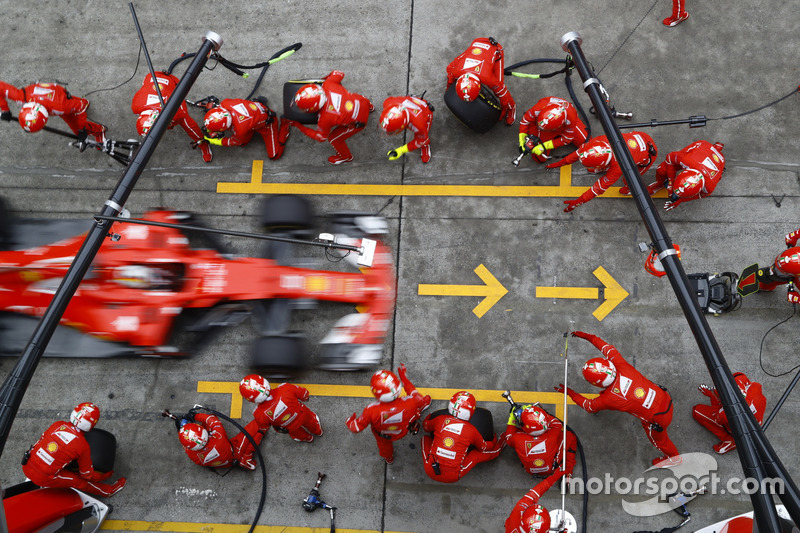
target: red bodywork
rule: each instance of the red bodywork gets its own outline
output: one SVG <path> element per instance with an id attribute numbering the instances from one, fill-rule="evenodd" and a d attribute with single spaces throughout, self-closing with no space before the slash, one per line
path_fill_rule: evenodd
<path id="1" fill-rule="evenodd" d="M 300 298 L 357 304 L 370 317 L 353 333 L 353 343 L 378 344 L 383 342 L 394 307 L 395 282 L 391 253 L 383 243 L 378 241 L 373 266 L 358 273 L 323 271 L 283 266 L 270 259 L 245 257 L 229 258 L 213 250 L 190 248 L 187 236 L 178 229 L 115 222 L 113 231 L 122 237 L 117 241 L 108 238 L 101 247 L 92 265 L 64 313 L 61 323 L 102 339 L 145 348 L 153 354 L 162 354 L 159 348 L 168 343 L 174 320 L 183 309 L 212 307 L 220 303 L 279 298 L 293 299 Z M 15 251 L 0 252 L 0 310 L 36 316 L 42 315 L 66 271 L 83 242 L 83 236 L 76 236 L 47 246 Z M 176 219 L 174 211 L 152 211 L 142 217 L 147 220 L 172 223 Z M 140 272 L 147 270 L 152 278 L 131 277 L 131 267 Z"/>
<path id="2" fill-rule="evenodd" d="M 39 530 L 45 526 L 82 509 L 85 505 L 78 492 L 63 488 L 42 488 L 37 490 L 23 493 L 3 501 L 9 533 L 30 533 Z"/>

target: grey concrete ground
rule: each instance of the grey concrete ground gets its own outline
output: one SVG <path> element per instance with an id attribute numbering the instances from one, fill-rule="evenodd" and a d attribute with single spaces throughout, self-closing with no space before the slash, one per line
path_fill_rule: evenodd
<path id="1" fill-rule="evenodd" d="M 378 107 L 390 95 L 424 92 L 436 108 L 432 134 L 433 160 L 424 166 L 415 153 L 389 163 L 384 154 L 402 141 L 378 134 L 375 114 L 366 130 L 350 140 L 356 162 L 335 168 L 326 163 L 332 149 L 294 132 L 282 160 L 264 162 L 264 183 L 402 184 L 556 186 L 559 177 L 527 162 L 515 169 L 517 129 L 499 126 L 483 136 L 467 131 L 442 102 L 446 65 L 477 36 L 493 36 L 506 47 L 506 64 L 539 57 L 563 58 L 558 39 L 570 30 L 582 33 L 584 50 L 619 110 L 634 112 L 636 122 L 704 114 L 713 119 L 702 130 L 678 126 L 649 129 L 662 156 L 699 138 L 725 143 L 727 171 L 713 196 L 662 214 L 674 241 L 681 245 L 686 272 L 740 271 L 750 263 L 770 261 L 783 247 L 783 234 L 798 228 L 797 96 L 743 118 L 723 119 L 758 107 L 789 93 L 798 84 L 796 10 L 791 2 L 689 2 L 690 19 L 674 29 L 661 25 L 670 3 L 632 0 L 537 3 L 509 0 L 491 2 L 397 1 L 136 2 L 137 12 L 156 68 L 166 68 L 180 53 L 197 51 L 204 33 L 212 29 L 226 40 L 220 53 L 239 64 L 262 61 L 287 44 L 303 42 L 300 52 L 271 68 L 259 91 L 279 109 L 283 81 L 345 71 L 344 86 L 369 97 Z M 418 387 L 549 392 L 562 378 L 562 332 L 576 329 L 596 333 L 613 344 L 645 374 L 670 389 L 677 405 L 670 433 L 681 452 L 710 452 L 715 440 L 691 419 L 691 406 L 702 399 L 696 385 L 710 380 L 668 283 L 645 274 L 636 244 L 648 238 L 631 199 L 600 198 L 567 215 L 561 212 L 563 198 L 310 196 L 319 212 L 350 208 L 388 216 L 398 272 L 398 306 L 382 367 L 405 363 Z M 230 409 L 229 396 L 197 392 L 198 381 L 236 382 L 247 373 L 247 351 L 256 333 L 246 324 L 227 331 L 188 360 L 45 360 L 39 365 L 0 461 L 0 482 L 4 487 L 22 480 L 18 458 L 54 418 L 65 417 L 77 401 L 92 400 L 104 410 L 101 425 L 119 437 L 118 471 L 130 484 L 114 498 L 113 529 L 170 529 L 163 523 L 246 524 L 254 514 L 260 486 L 256 476 L 235 470 L 223 478 L 194 466 L 183 456 L 171 425 L 157 415 L 165 406 L 179 412 L 198 401 L 222 411 Z M 509 510 L 534 481 L 523 473 L 511 450 L 450 486 L 432 482 L 423 472 L 417 438 L 400 441 L 395 464 L 387 468 L 377 457 L 371 435 L 350 435 L 343 420 L 366 404 L 366 398 L 313 398 L 309 404 L 321 416 L 326 434 L 308 447 L 272 433 L 262 446 L 268 466 L 267 502 L 260 526 L 328 527 L 323 511 L 308 515 L 299 506 L 320 471 L 328 473 L 322 496 L 339 507 L 337 527 L 349 530 L 428 532 L 501 530 Z M 146 72 L 127 2 L 49 1 L 34 4 L 0 1 L 4 50 L 0 78 L 19 87 L 38 80 L 64 81 L 75 95 L 91 94 L 90 117 L 107 124 L 114 139 L 136 136 L 129 103 Z M 61 218 L 91 217 L 100 207 L 121 174 L 121 165 L 98 153 L 80 153 L 58 136 L 24 133 L 14 124 L 0 124 L 0 191 L 16 215 Z M 245 148 L 215 149 L 214 162 L 205 165 L 180 129 L 168 132 L 126 206 L 135 216 L 156 205 L 196 211 L 217 227 L 255 231 L 259 194 L 216 194 L 217 182 L 249 182 L 252 161 L 265 158 L 258 138 Z M 758 363 L 764 334 L 793 311 L 780 291 L 748 298 L 740 311 L 709 320 L 731 368 L 762 383 L 771 408 L 791 379 L 768 377 Z M 590 476 L 639 477 L 658 453 L 647 442 L 637 421 L 617 412 L 588 415 L 572 406 L 568 419 L 582 439 Z M 600 265 L 631 294 L 601 322 L 591 316 L 599 301 L 535 298 L 536 286 L 600 287 L 593 271 Z M 588 532 L 658 529 L 678 522 L 674 514 L 639 519 L 624 513 L 619 492 L 590 497 Z M 478 298 L 418 296 L 418 284 L 474 284 L 481 263 L 510 291 L 480 319 L 471 312 Z M 763 368 L 776 375 L 796 365 L 796 317 L 772 331 L 763 344 Z M 797 395 L 791 397 L 766 434 L 791 471 L 797 472 Z M 747 496 L 707 495 L 690 504 L 692 529 L 750 509 Z M 201 74 L 190 96 L 245 97 L 253 85 L 218 66 Z M 562 76 L 545 80 L 507 79 L 520 115 L 543 95 L 568 96 Z M 311 340 L 319 340 L 343 309 L 328 305 L 298 317 Z M 580 364 L 596 352 L 586 342 L 571 341 L 569 379 L 578 391 L 593 392 L 580 378 Z M 305 384 L 367 385 L 370 373 L 335 374 L 312 371 L 302 379 Z M 736 455 L 717 457 L 722 480 L 742 475 Z M 500 431 L 507 407 L 500 401 L 487 404 Z M 576 167 L 571 183 L 588 187 L 593 178 Z M 568 496 L 567 509 L 580 517 L 580 497 Z M 241 253 L 255 253 L 255 243 L 231 241 Z M 549 508 L 561 506 L 554 490 L 541 500 Z M 591 105 L 573 75 L 581 105 Z M 13 367 L 9 359 L 0 361 L 3 375 Z M 598 121 L 590 120 L 594 135 L 602 133 Z"/>

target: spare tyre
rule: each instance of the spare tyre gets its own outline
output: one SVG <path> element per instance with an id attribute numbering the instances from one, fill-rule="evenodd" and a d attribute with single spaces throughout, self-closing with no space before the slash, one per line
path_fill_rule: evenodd
<path id="1" fill-rule="evenodd" d="M 294 98 L 302 86 L 310 83 L 321 84 L 323 80 L 315 79 L 307 80 L 294 80 L 286 82 L 283 89 L 283 118 L 304 124 L 317 124 L 318 113 L 309 113 L 301 111 L 294 102 Z"/>
<path id="2" fill-rule="evenodd" d="M 444 99 L 447 106 L 459 121 L 469 128 L 478 133 L 484 133 L 488 131 L 499 121 L 502 111 L 499 101 L 492 91 L 484 85 L 481 86 L 481 91 L 478 98 L 470 102 L 463 101 L 457 94 L 454 82 L 445 91 Z"/>

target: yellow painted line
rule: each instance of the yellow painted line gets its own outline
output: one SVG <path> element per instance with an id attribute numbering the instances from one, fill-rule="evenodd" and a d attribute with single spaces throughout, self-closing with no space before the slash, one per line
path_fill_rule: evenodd
<path id="1" fill-rule="evenodd" d="M 454 185 L 347 184 L 333 183 L 263 183 L 263 160 L 253 160 L 250 182 L 217 182 L 217 194 L 282 194 L 315 195 L 380 196 L 423 196 L 488 197 L 578 197 L 588 188 L 571 185 L 571 165 L 560 167 L 558 186 L 488 186 Z M 600 198 L 622 198 L 626 196 L 619 194 L 619 187 L 614 187 L 607 190 Z M 666 191 L 660 191 L 654 197 L 666 197 Z"/>
<path id="2" fill-rule="evenodd" d="M 369 386 L 311 384 L 298 384 L 308 389 L 311 396 L 328 397 L 366 398 L 375 399 Z M 231 395 L 231 406 L 230 417 L 235 419 L 242 418 L 242 403 L 243 399 L 239 391 L 239 382 L 228 382 L 198 381 L 196 390 L 200 393 L 222 393 Z M 417 389 L 424 395 L 430 395 L 433 400 L 440 400 L 447 401 L 457 392 L 463 390 L 469 390 L 475 397 L 477 401 L 503 403 L 507 401 L 501 396 L 504 391 L 496 390 L 479 390 L 460 388 L 425 388 L 421 387 Z M 555 392 L 523 391 L 511 391 L 515 401 L 524 404 L 529 404 L 537 402 L 555 406 L 555 416 L 563 420 L 563 394 Z M 598 394 L 583 394 L 588 398 L 595 398 Z M 568 405 L 576 405 L 573 401 L 568 398 Z"/>
<path id="3" fill-rule="evenodd" d="M 601 321 L 622 301 L 630 294 L 600 265 L 593 273 L 604 286 L 603 301 L 593 313 L 597 320 Z M 599 299 L 600 296 L 599 289 L 595 288 L 579 287 L 536 287 L 535 297 L 540 298 L 588 299 Z"/>
<path id="4" fill-rule="evenodd" d="M 251 526 L 246 525 L 211 523 L 169 522 L 164 521 L 152 522 L 129 520 L 105 520 L 100 529 L 104 530 L 127 531 L 151 531 L 185 533 L 246 533 Z M 254 532 L 259 533 L 329 533 L 331 526 L 314 528 L 289 526 L 265 526 L 255 526 Z M 347 529 L 336 527 L 337 532 L 344 533 L 381 533 L 376 530 Z M 406 532 L 386 531 L 385 533 L 408 533 Z"/>
<path id="5" fill-rule="evenodd" d="M 479 319 L 509 291 L 489 272 L 489 270 L 481 263 L 474 271 L 483 282 L 483 285 L 458 285 L 436 284 L 418 284 L 418 295 L 439 296 L 482 296 L 486 297 L 473 309 L 473 312 Z"/>

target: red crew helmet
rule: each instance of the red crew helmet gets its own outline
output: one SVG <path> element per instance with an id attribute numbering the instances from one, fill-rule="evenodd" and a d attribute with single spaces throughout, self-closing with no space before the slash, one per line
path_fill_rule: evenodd
<path id="1" fill-rule="evenodd" d="M 578 150 L 579 159 L 583 166 L 587 168 L 590 172 L 598 172 L 607 169 L 611 164 L 613 157 L 613 153 L 611 147 L 605 140 L 597 139 L 592 139 L 581 146 Z"/>
<path id="2" fill-rule="evenodd" d="M 702 193 L 704 185 L 704 176 L 700 171 L 693 169 L 686 169 L 676 174 L 673 185 L 673 193 L 679 198 L 691 198 L 697 196 Z"/>
<path id="3" fill-rule="evenodd" d="M 242 396 L 249 401 L 257 404 L 261 403 L 270 397 L 270 385 L 267 379 L 262 376 L 255 374 L 251 374 L 242 379 L 239 386 L 239 389 Z"/>
<path id="4" fill-rule="evenodd" d="M 478 98 L 481 88 L 480 78 L 475 73 L 465 73 L 456 80 L 456 91 L 459 97 L 466 102 L 470 102 Z"/>
<path id="5" fill-rule="evenodd" d="M 194 451 L 198 451 L 202 449 L 207 445 L 209 437 L 207 430 L 197 423 L 185 423 L 178 432 L 179 439 L 183 446 L 188 449 Z"/>
<path id="6" fill-rule="evenodd" d="M 22 107 L 19 113 L 18 119 L 21 126 L 26 132 L 36 132 L 42 130 L 46 124 L 49 116 L 47 108 L 43 105 L 37 102 L 26 102 Z"/>
<path id="7" fill-rule="evenodd" d="M 148 109 L 140 113 L 136 122 L 136 128 L 139 135 L 142 136 L 146 136 L 154 124 L 160 113 L 158 110 Z"/>
<path id="8" fill-rule="evenodd" d="M 320 85 L 311 83 L 303 85 L 298 91 L 295 96 L 294 101 L 297 107 L 304 112 L 311 113 L 320 111 L 325 104 L 327 99 L 324 91 Z"/>
<path id="9" fill-rule="evenodd" d="M 542 409 L 536 406 L 527 406 L 521 413 L 519 417 L 523 431 L 528 434 L 534 436 L 539 436 L 546 432 L 549 427 L 547 416 Z"/>
<path id="10" fill-rule="evenodd" d="M 86 432 L 90 431 L 95 426 L 99 419 L 100 415 L 100 410 L 96 405 L 90 402 L 84 402 L 77 405 L 70 415 L 70 421 L 75 427 L 81 431 Z"/>
<path id="11" fill-rule="evenodd" d="M 409 111 L 405 107 L 398 105 L 384 109 L 380 118 L 380 127 L 386 134 L 393 135 L 399 133 L 408 126 L 410 119 Z"/>
<path id="12" fill-rule="evenodd" d="M 551 522 L 549 513 L 542 505 L 536 504 L 525 509 L 522 514 L 522 531 L 526 533 L 545 533 L 549 531 Z"/>
<path id="13" fill-rule="evenodd" d="M 543 131 L 555 131 L 562 127 L 566 121 L 566 110 L 564 106 L 560 104 L 548 104 L 539 112 L 537 124 L 539 129 Z"/>
<path id="14" fill-rule="evenodd" d="M 617 372 L 615 367 L 611 361 L 600 357 L 596 357 L 588 360 L 583 366 L 582 371 L 584 378 L 590 383 L 599 387 L 607 387 L 613 383 L 616 377 Z"/>
<path id="15" fill-rule="evenodd" d="M 448 405 L 448 410 L 451 415 L 461 420 L 468 421 L 474 413 L 476 408 L 476 402 L 475 398 L 471 393 L 464 391 L 459 391 L 453 395 Z"/>
<path id="16" fill-rule="evenodd" d="M 374 373 L 370 381 L 372 394 L 381 402 L 391 402 L 399 397 L 401 388 L 401 383 L 398 377 L 393 373 L 387 370 L 380 370 Z"/>
<path id="17" fill-rule="evenodd" d="M 208 111 L 205 116 L 204 121 L 204 133 L 211 138 L 221 138 L 227 130 L 231 128 L 232 122 L 232 116 L 228 111 L 221 107 L 217 107 Z"/>

